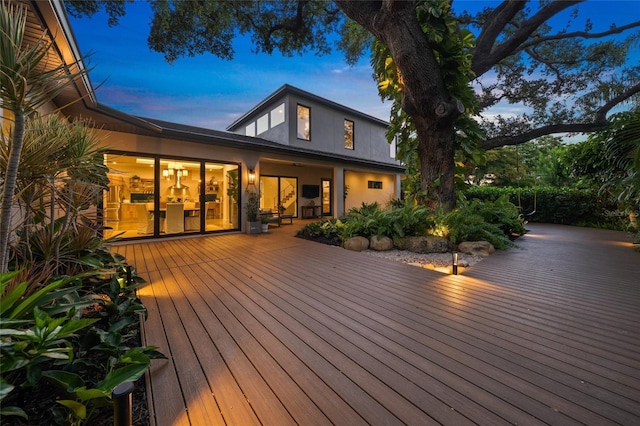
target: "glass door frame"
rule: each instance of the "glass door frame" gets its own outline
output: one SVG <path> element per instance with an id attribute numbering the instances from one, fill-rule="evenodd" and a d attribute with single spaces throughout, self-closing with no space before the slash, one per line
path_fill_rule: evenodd
<path id="1" fill-rule="evenodd" d="M 326 178 L 321 178 L 321 216 L 333 216 L 333 183 L 332 179 Z M 328 211 L 325 211 L 324 207 L 325 207 L 324 201 L 325 189 L 325 182 L 327 182 L 328 194 Z"/>
<path id="2" fill-rule="evenodd" d="M 153 179 L 142 179 L 140 185 L 144 185 L 149 181 L 149 186 L 144 188 L 149 197 L 148 203 L 153 205 L 153 209 L 148 212 L 153 215 L 153 232 L 149 232 L 144 235 L 127 236 L 122 238 L 128 240 L 164 237 L 161 227 L 161 202 L 166 202 L 161 192 L 161 180 L 166 187 L 167 176 L 163 176 L 163 169 L 167 160 L 179 162 L 199 163 L 199 171 L 193 170 L 192 185 L 193 192 L 190 197 L 192 202 L 199 202 L 199 226 L 197 230 L 185 231 L 179 235 L 202 234 L 223 231 L 239 230 L 242 197 L 237 193 L 237 199 L 233 200 L 237 206 L 235 217 L 230 219 L 235 226 L 217 230 L 207 230 L 205 214 L 207 214 L 205 199 L 206 189 L 206 165 L 217 164 L 224 166 L 230 166 L 236 170 L 237 179 L 235 183 L 237 188 L 242 188 L 242 167 L 240 163 L 196 158 L 189 158 L 169 155 L 117 150 L 108 150 L 105 154 L 105 164 L 108 168 L 110 157 L 126 157 L 131 160 L 129 164 L 135 164 L 137 158 L 147 159 L 146 164 L 153 167 Z M 107 225 L 106 205 L 110 195 L 106 189 L 97 206 L 100 213 L 99 220 L 102 226 Z M 122 213 L 119 209 L 115 217 L 110 219 L 114 222 L 120 221 Z M 137 226 L 133 223 L 124 231 L 129 232 L 135 232 Z M 128 201 L 117 203 L 123 205 L 129 209 L 131 196 L 127 195 Z M 231 204 L 232 200 L 229 196 L 225 203 Z M 131 194 L 131 187 L 127 186 L 127 193 Z M 124 191 L 119 196 L 124 200 Z M 110 234 L 115 234 L 120 231 L 110 231 Z M 134 169 L 129 173 L 136 174 Z M 102 233 L 104 238 L 104 229 Z"/>
<path id="3" fill-rule="evenodd" d="M 291 185 L 295 188 L 295 209 L 292 216 L 295 218 L 299 217 L 297 213 L 299 205 L 299 201 L 298 184 L 299 178 L 296 176 L 270 175 L 265 174 L 260 176 L 259 185 L 261 192 L 263 192 L 263 187 L 262 178 L 272 178 L 277 179 L 277 202 L 274 208 L 277 209 L 282 204 L 282 200 L 281 196 L 283 191 L 282 184 L 282 179 L 291 179 L 295 180 L 295 185 Z M 263 208 L 263 206 L 260 207 Z"/>

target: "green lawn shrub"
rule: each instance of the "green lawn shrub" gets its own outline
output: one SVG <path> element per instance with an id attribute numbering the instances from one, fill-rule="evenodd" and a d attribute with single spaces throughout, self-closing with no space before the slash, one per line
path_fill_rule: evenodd
<path id="1" fill-rule="evenodd" d="M 624 213 L 619 210 L 617 204 L 607 196 L 600 195 L 594 190 L 567 188 L 539 187 L 524 188 L 504 187 L 483 187 L 473 186 L 464 191 L 465 197 L 470 200 L 475 199 L 486 201 L 494 201 L 503 196 L 507 196 L 510 202 L 517 206 L 530 222 L 563 224 L 581 226 L 588 226 L 613 229 L 625 229 L 628 223 Z M 527 215 L 535 210 L 535 214 Z"/>

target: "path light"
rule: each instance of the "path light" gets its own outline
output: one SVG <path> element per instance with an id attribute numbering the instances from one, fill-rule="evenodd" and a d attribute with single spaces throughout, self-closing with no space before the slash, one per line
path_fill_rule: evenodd
<path id="1" fill-rule="evenodd" d="M 134 390 L 134 384 L 130 382 L 123 382 L 113 389 L 112 395 L 114 410 L 114 426 L 132 426 L 132 393 Z"/>
<path id="2" fill-rule="evenodd" d="M 458 275 L 458 252 L 454 251 L 452 253 L 452 274 L 454 275 Z"/>
<path id="3" fill-rule="evenodd" d="M 248 182 L 250 185 L 254 185 L 256 180 L 256 176 L 255 171 L 254 169 L 249 169 L 248 174 Z"/>

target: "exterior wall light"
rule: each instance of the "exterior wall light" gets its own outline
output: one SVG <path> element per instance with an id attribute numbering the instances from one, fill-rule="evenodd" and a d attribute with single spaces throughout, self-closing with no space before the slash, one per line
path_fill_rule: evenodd
<path id="1" fill-rule="evenodd" d="M 248 182 L 250 185 L 254 185 L 256 181 L 256 177 L 255 170 L 253 169 L 249 169 L 248 174 Z"/>
<path id="2" fill-rule="evenodd" d="M 458 252 L 454 251 L 452 253 L 452 274 L 454 275 L 458 275 Z"/>

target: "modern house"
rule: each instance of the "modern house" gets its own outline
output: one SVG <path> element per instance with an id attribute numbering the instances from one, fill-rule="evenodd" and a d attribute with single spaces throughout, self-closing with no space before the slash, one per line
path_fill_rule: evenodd
<path id="1" fill-rule="evenodd" d="M 63 91 L 54 101 L 51 110 L 58 109 L 70 120 L 81 117 L 90 119 L 108 147 L 105 162 L 109 169 L 110 184 L 99 210 L 106 226 L 105 237 L 122 233 L 123 238 L 143 238 L 225 231 L 242 231 L 246 229 L 244 206 L 249 191 L 259 191 L 261 208 L 275 210 L 281 205 L 292 218 L 337 217 L 352 207 L 376 201 L 382 204 L 400 196 L 400 182 L 404 168 L 395 158 L 395 146 L 385 140 L 386 122 L 285 84 L 229 126 L 227 131 L 219 131 L 129 115 L 99 104 L 88 76 Z M 30 10 L 28 32 L 29 38 L 38 38 L 45 30 L 51 35 L 59 61 L 71 67 L 84 67 L 61 1 L 22 1 Z"/>

